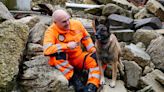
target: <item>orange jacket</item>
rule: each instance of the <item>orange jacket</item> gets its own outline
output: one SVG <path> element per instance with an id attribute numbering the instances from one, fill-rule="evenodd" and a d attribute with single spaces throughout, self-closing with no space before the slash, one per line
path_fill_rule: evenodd
<path id="1" fill-rule="evenodd" d="M 53 54 L 57 52 L 66 52 L 68 56 L 68 58 L 74 58 L 78 56 L 82 53 L 82 49 L 80 45 L 81 43 L 86 47 L 87 51 L 91 52 L 95 51 L 95 48 L 90 36 L 86 30 L 83 26 L 80 21 L 70 19 L 70 30 L 68 31 L 64 31 L 60 29 L 53 23 L 46 31 L 44 37 L 43 48 L 44 46 L 44 53 L 45 55 L 49 55 Z M 67 43 L 71 41 L 74 41 L 79 43 L 79 44 L 75 49 L 71 49 L 67 48 Z M 49 64 L 52 65 L 53 65 L 54 59 L 51 59 L 53 57 L 50 57 L 50 60 Z"/>

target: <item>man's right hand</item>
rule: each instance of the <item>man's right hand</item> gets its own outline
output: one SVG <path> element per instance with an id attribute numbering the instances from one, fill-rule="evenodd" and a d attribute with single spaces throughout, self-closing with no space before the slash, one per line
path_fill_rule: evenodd
<path id="1" fill-rule="evenodd" d="M 73 42 L 68 42 L 67 45 L 68 48 L 72 49 L 76 48 L 77 44 L 78 46 L 77 42 L 71 41 Z"/>

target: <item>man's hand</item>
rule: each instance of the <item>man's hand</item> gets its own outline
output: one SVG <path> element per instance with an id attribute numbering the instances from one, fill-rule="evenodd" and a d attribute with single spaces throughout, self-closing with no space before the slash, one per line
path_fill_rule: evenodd
<path id="1" fill-rule="evenodd" d="M 77 42 L 71 41 L 73 42 L 68 42 L 67 45 L 68 48 L 72 49 L 77 48 L 75 47 L 79 44 Z"/>

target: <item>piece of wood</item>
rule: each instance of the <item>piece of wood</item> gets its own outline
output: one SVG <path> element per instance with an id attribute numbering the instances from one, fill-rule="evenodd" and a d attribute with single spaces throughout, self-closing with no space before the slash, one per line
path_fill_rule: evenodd
<path id="1" fill-rule="evenodd" d="M 10 13 L 16 13 L 29 14 L 40 14 L 40 12 L 30 11 L 20 11 L 14 10 L 10 10 Z"/>
<path id="2" fill-rule="evenodd" d="M 65 3 L 66 7 L 77 8 L 87 9 L 90 8 L 98 8 L 103 6 L 105 5 L 96 5 L 86 4 L 82 4 L 70 3 L 66 3 L 66 5 Z"/>

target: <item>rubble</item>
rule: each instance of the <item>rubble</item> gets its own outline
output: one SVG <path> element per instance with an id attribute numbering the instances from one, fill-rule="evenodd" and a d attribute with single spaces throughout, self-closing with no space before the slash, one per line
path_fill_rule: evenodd
<path id="1" fill-rule="evenodd" d="M 3 48 L 3 50 L 10 51 L 12 52 L 0 54 L 4 56 L 0 58 L 0 66 L 3 70 L 0 74 L 0 78 L 4 78 L 0 84 L 6 84 L 5 79 L 6 78 L 12 79 L 10 75 L 15 71 L 13 78 L 16 79 L 15 76 L 17 76 L 19 80 L 15 80 L 14 87 L 12 89 L 10 85 L 3 85 L 0 88 L 2 90 L 1 88 L 12 90 L 12 92 L 34 92 L 32 91 L 41 92 L 75 92 L 72 86 L 68 86 L 68 82 L 62 74 L 57 70 L 47 64 L 49 58 L 43 56 L 43 36 L 45 31 L 47 27 L 53 23 L 51 15 L 52 15 L 52 11 L 59 8 L 63 8 L 69 10 L 71 15 L 73 19 L 80 20 L 84 26 L 90 34 L 94 41 L 94 34 L 92 26 L 92 21 L 95 17 L 102 23 L 108 21 L 111 23 L 110 28 L 111 33 L 115 34 L 120 42 L 122 53 L 121 61 L 123 62 L 125 75 L 121 75 L 118 71 L 117 83 L 115 88 L 110 88 L 109 84 L 110 80 L 111 72 L 106 75 L 106 84 L 103 89 L 100 90 L 100 92 L 121 92 L 141 92 L 163 92 L 163 80 L 164 66 L 163 58 L 164 54 L 163 41 L 164 41 L 163 34 L 164 36 L 163 0 L 128 0 L 132 2 L 128 2 L 127 0 L 96 0 L 100 2 L 99 5 L 85 4 L 80 3 L 82 0 L 67 0 L 70 2 L 66 2 L 66 0 L 32 0 L 32 7 L 41 4 L 48 4 L 52 5 L 51 13 L 45 11 L 44 14 L 40 11 L 39 12 L 31 11 L 10 10 L 5 9 L 4 12 L 0 12 L 0 14 L 3 14 L 1 22 L 12 21 L 12 23 L 18 22 L 22 25 L 27 25 L 30 29 L 26 29 L 29 35 L 27 40 L 28 43 L 24 46 L 25 50 L 20 49 L 22 48 L 12 49 L 8 48 L 12 46 L 16 46 L 15 40 L 11 39 L 7 42 L 0 44 Z M 13 34 L 15 32 L 19 31 L 14 24 L 12 25 L 4 25 L 5 27 L 1 29 L 8 29 L 13 27 L 8 34 Z M 10 59 L 8 56 L 9 54 L 16 53 L 14 56 L 18 54 L 14 51 L 18 49 L 24 54 L 16 56 L 16 58 L 20 57 L 23 59 L 17 60 L 13 59 L 13 54 Z M 3 42 L 4 41 L 3 37 L 9 37 L 2 31 L 0 31 L 0 41 Z M 12 80 L 7 80 L 7 83 L 12 83 Z M 11 72 L 6 72 L 9 68 Z M 22 37 L 22 35 L 18 35 L 17 37 Z M 8 60 L 12 63 L 6 63 L 6 61 L 9 62 Z M 15 66 L 11 65 L 16 62 Z M 5 56 L 7 59 L 3 61 Z M 10 68 L 5 66 L 10 65 Z M 17 86 L 19 83 L 19 89 Z M 133 2 L 138 2 L 137 4 Z M 20 39 L 25 39 L 24 37 Z M 3 11 L 2 8 L 0 11 Z"/>

